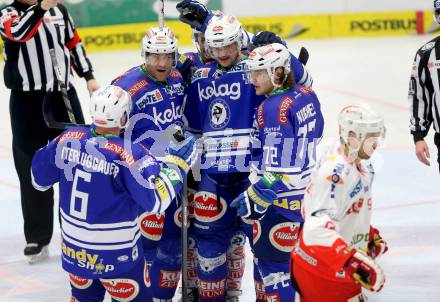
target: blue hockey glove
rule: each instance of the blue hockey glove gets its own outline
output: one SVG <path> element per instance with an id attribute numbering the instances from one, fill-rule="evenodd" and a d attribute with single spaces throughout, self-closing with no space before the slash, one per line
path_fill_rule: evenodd
<path id="1" fill-rule="evenodd" d="M 194 137 L 190 132 L 185 132 L 184 140 L 180 142 L 171 141 L 170 145 L 168 146 L 167 151 L 168 155 L 165 157 L 164 161 L 170 168 L 174 168 L 177 166 L 182 174 L 183 177 L 185 177 L 189 171 L 194 161 L 196 154 L 196 142 Z"/>
<path id="2" fill-rule="evenodd" d="M 212 13 L 208 10 L 206 6 L 197 1 L 193 0 L 183 0 L 176 5 L 176 9 L 180 12 L 179 20 L 189 25 L 193 28 L 201 32 L 204 32 L 206 28 L 206 25 L 212 15 Z"/>
<path id="3" fill-rule="evenodd" d="M 237 214 L 240 216 L 248 219 L 257 220 L 261 219 L 265 214 L 269 206 L 272 205 L 274 200 L 277 199 L 277 195 L 273 189 L 276 187 L 281 180 L 279 176 L 273 173 L 266 173 L 258 182 L 248 187 L 246 191 L 240 194 L 237 198 L 232 201 L 231 206 L 237 208 Z"/>
<path id="4" fill-rule="evenodd" d="M 287 43 L 276 34 L 272 32 L 268 31 L 261 31 L 263 32 L 259 32 L 253 36 L 251 43 L 251 45 L 249 45 L 249 50 L 251 51 L 256 48 L 259 47 L 270 44 L 275 43 L 283 44 L 285 47 Z"/>

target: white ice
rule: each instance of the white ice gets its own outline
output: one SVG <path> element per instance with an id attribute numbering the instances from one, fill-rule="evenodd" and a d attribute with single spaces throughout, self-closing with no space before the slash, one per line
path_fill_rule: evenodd
<path id="1" fill-rule="evenodd" d="M 409 121 L 409 110 L 407 98 L 408 83 L 412 60 L 417 49 L 433 36 L 412 36 L 407 37 L 352 39 L 308 40 L 291 42 L 290 46 L 296 53 L 300 46 L 306 46 L 310 53 L 309 69 L 314 78 L 314 88 L 321 101 L 326 120 L 325 138 L 324 145 L 337 137 L 337 113 L 346 104 L 366 102 L 385 116 L 387 127 L 386 144 L 375 158 L 378 168 L 377 176 L 373 190 L 374 201 L 373 224 L 379 227 L 391 250 L 379 261 L 386 273 L 387 279 L 384 289 L 378 294 L 370 294 L 370 301 L 393 302 L 415 301 L 420 302 L 440 302 L 440 180 L 436 159 L 436 149 L 432 142 L 432 134 L 428 139 L 431 152 L 431 167 L 426 167 L 417 161 L 408 127 Z M 11 136 L 8 105 L 10 93 L 0 83 L 0 135 L 1 139 L 0 148 L 0 302 L 55 301 L 69 301 L 69 281 L 60 264 L 59 230 L 56 224 L 53 240 L 50 246 L 51 255 L 50 260 L 40 264 L 28 265 L 22 253 L 25 242 L 22 229 L 23 222 L 20 205 L 19 184 L 14 167 L 11 150 Z M 103 85 L 135 64 L 141 64 L 140 51 L 127 51 L 90 54 L 97 78 Z M 253 289 L 251 255 L 248 250 L 242 301 L 252 301 L 254 297 Z M 84 112 L 88 111 L 88 98 L 83 80 L 76 80 L 76 86 L 82 99 Z"/>

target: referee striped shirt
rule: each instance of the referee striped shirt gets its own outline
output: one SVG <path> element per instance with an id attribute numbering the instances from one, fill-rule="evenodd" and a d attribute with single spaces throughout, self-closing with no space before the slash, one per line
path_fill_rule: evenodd
<path id="1" fill-rule="evenodd" d="M 426 44 L 419 49 L 415 57 L 412 69 L 408 94 L 409 98 L 411 112 L 410 129 L 415 142 L 423 139 L 428 133 L 431 123 L 436 133 L 440 133 L 440 70 L 440 37 L 437 37 Z"/>
<path id="2" fill-rule="evenodd" d="M 73 67 L 79 76 L 88 80 L 93 78 L 92 67 L 76 30 L 72 19 L 63 5 L 59 5 L 47 11 L 43 10 L 39 5 L 30 6 L 15 2 L 1 10 L 0 19 L 0 33 L 4 43 L 5 68 L 4 73 L 5 85 L 10 89 L 28 91 L 43 90 L 59 90 L 50 56 L 49 49 L 55 49 L 57 60 L 63 77 L 68 88 L 72 76 L 71 67 Z"/>

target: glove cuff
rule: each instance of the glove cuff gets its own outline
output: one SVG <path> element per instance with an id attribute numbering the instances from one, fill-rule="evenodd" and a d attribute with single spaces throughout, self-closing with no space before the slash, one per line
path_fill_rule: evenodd
<path id="1" fill-rule="evenodd" d="M 177 156 L 173 155 L 167 155 L 166 157 L 165 155 L 164 161 L 165 163 L 175 165 L 180 169 L 186 174 L 189 172 L 190 168 L 188 164 L 181 158 Z"/>
<path id="2" fill-rule="evenodd" d="M 263 200 L 255 191 L 253 186 L 249 186 L 247 190 L 247 193 L 252 200 L 253 201 L 262 207 L 266 208 L 270 206 L 271 204 Z"/>

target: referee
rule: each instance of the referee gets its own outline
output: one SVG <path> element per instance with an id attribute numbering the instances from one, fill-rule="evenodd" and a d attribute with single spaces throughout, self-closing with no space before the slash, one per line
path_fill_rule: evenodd
<path id="1" fill-rule="evenodd" d="M 414 138 L 416 155 L 420 162 L 430 167 L 430 154 L 428 146 L 424 139 L 427 135 L 431 125 L 432 124 L 435 131 L 434 138 L 435 145 L 437 146 L 437 159 L 440 171 L 440 37 L 437 37 L 432 40 L 421 47 L 416 54 L 411 73 L 409 92 L 409 97 L 411 112 L 410 129 Z M 434 1 L 434 19 L 440 24 L 440 0 Z"/>
<path id="2" fill-rule="evenodd" d="M 5 85 L 11 90 L 10 97 L 10 115 L 13 139 L 12 145 L 15 166 L 20 182 L 21 202 L 24 221 L 24 233 L 27 244 L 23 253 L 30 258 L 28 262 L 32 263 L 46 258 L 48 254 L 48 245 L 51 239 L 53 231 L 53 189 L 43 192 L 35 190 L 32 185 L 30 170 L 32 158 L 36 150 L 46 145 L 48 141 L 57 136 L 62 131 L 46 128 L 42 114 L 42 102 L 47 91 L 55 91 L 50 94 L 51 108 L 55 118 L 60 121 L 68 121 L 67 111 L 62 100 L 59 90 L 50 56 L 49 49 L 55 49 L 57 60 L 67 87 L 70 100 L 78 123 L 84 123 L 81 107 L 74 87 L 70 84 L 72 67 L 80 77 L 84 77 L 87 82 L 87 88 L 91 94 L 99 86 L 93 76 L 91 63 L 87 57 L 79 36 L 76 31 L 72 20 L 65 7 L 54 0 L 15 0 L 12 4 L 2 9 L 0 13 L 0 33 L 4 43 L 5 64 L 4 71 L 4 77 Z"/>

